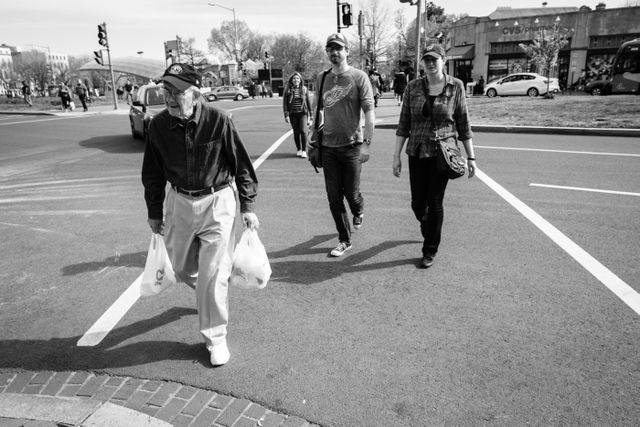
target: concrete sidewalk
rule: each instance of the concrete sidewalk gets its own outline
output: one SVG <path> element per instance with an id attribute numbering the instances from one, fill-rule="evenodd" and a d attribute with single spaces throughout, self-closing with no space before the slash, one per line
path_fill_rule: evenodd
<path id="1" fill-rule="evenodd" d="M 314 425 L 300 418 L 275 412 L 248 400 L 225 395 L 172 382 L 108 376 L 86 372 L 0 372 L 0 427 L 35 426 L 45 427 L 61 425 L 92 427 L 150 427 L 187 426 L 191 427 L 208 426 L 245 427 L 253 426 L 272 427 L 308 427 Z"/>

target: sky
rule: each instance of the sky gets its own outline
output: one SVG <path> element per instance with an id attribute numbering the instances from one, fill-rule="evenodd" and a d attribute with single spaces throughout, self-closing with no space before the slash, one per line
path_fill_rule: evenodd
<path id="1" fill-rule="evenodd" d="M 208 53 L 207 42 L 211 28 L 219 28 L 222 21 L 233 21 L 233 7 L 237 21 L 245 21 L 251 30 L 265 34 L 292 34 L 305 33 L 314 40 L 324 41 L 327 35 L 336 30 L 336 0 L 107 0 L 3 0 L 0 30 L 0 44 L 26 47 L 30 45 L 43 46 L 50 49 L 51 53 L 60 53 L 72 56 L 93 56 L 92 52 L 100 47 L 97 42 L 97 23 L 106 22 L 111 54 L 115 58 L 140 55 L 145 58 L 164 59 L 164 41 L 174 39 L 178 34 L 184 39 L 195 38 L 195 47 Z M 488 0 L 480 1 L 458 0 L 440 0 L 433 2 L 445 8 L 446 14 L 457 14 L 466 13 L 472 16 L 487 16 L 500 6 L 509 6 L 516 8 L 541 7 L 541 0 Z M 415 18 L 417 7 L 394 0 L 378 0 L 380 4 L 387 7 L 392 20 L 396 9 L 401 9 L 409 20 Z M 576 6 L 586 5 L 594 9 L 599 0 L 558 0 L 559 4 L 549 0 L 547 7 Z M 351 4 L 355 22 L 357 22 L 357 13 L 368 0 L 345 0 Z M 627 0 L 604 0 L 608 8 L 622 7 Z M 357 25 L 341 31 L 354 41 L 357 37 Z M 224 7 L 209 5 L 211 2 Z"/>

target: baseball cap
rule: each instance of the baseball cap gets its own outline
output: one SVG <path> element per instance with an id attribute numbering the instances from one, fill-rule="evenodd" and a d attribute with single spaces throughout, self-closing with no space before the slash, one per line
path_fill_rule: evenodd
<path id="1" fill-rule="evenodd" d="M 167 68 L 160 80 L 173 86 L 180 91 L 184 91 L 191 86 L 201 87 L 201 77 L 199 72 L 191 65 L 183 63 L 174 63 Z"/>
<path id="2" fill-rule="evenodd" d="M 332 33 L 327 39 L 326 43 L 326 47 L 327 47 L 331 44 L 337 44 L 342 46 L 347 47 L 348 43 L 345 36 L 343 34 L 339 33 Z"/>
<path id="3" fill-rule="evenodd" d="M 444 59 L 446 56 L 446 54 L 443 47 L 438 44 L 432 44 L 427 46 L 422 56 L 422 60 L 426 56 L 431 56 L 436 58 L 440 58 Z"/>

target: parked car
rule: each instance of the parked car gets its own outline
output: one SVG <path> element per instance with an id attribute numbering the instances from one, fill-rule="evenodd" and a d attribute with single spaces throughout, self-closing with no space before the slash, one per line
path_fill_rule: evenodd
<path id="1" fill-rule="evenodd" d="M 559 88 L 558 79 L 552 77 L 548 82 L 546 77 L 540 75 L 535 73 L 515 73 L 488 83 L 485 87 L 484 94 L 489 97 L 502 96 L 525 96 L 535 97 L 541 94 L 547 94 L 547 83 L 549 83 L 549 92 L 558 92 Z"/>
<path id="2" fill-rule="evenodd" d="M 610 81 L 605 79 L 600 79 L 598 80 L 594 80 L 587 83 L 584 88 L 584 91 L 594 96 L 605 95 L 611 93 L 610 85 Z"/>
<path id="3" fill-rule="evenodd" d="M 245 88 L 241 88 L 234 86 L 221 86 L 213 88 L 209 91 L 203 93 L 203 95 L 207 101 L 212 102 L 221 99 L 232 99 L 237 101 L 242 100 L 249 97 L 249 93 Z"/>
<path id="4" fill-rule="evenodd" d="M 130 108 L 129 115 L 132 137 L 145 139 L 147 133 L 150 120 L 157 114 L 166 108 L 164 99 L 162 83 L 158 85 L 152 84 L 141 86 L 138 90 Z"/>

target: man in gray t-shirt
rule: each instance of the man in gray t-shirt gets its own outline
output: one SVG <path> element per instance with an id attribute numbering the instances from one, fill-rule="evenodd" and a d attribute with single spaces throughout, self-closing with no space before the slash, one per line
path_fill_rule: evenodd
<path id="1" fill-rule="evenodd" d="M 324 119 L 324 134 L 322 142 L 322 160 L 326 189 L 331 211 L 338 232 L 339 244 L 330 252 L 330 256 L 340 256 L 352 248 L 350 222 L 344 203 L 345 198 L 353 216 L 353 225 L 356 230 L 362 226 L 364 202 L 360 190 L 360 181 L 361 165 L 368 160 L 375 119 L 373 91 L 366 72 L 350 67 L 346 62 L 349 51 L 347 40 L 342 33 L 334 33 L 329 36 L 326 43 L 326 52 L 333 66 L 327 74 L 321 72 L 316 83 L 318 89 L 322 84 L 322 94 L 316 95 L 316 109 L 318 96 L 322 96 Z M 362 129 L 361 118 L 364 112 L 364 129 Z"/>

